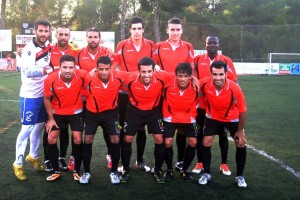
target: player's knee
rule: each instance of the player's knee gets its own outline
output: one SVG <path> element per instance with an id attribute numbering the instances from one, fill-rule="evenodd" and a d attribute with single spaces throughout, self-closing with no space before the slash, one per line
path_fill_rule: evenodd
<path id="1" fill-rule="evenodd" d="M 164 140 L 165 148 L 169 148 L 172 147 L 173 143 L 173 140 L 167 139 Z"/>
<path id="2" fill-rule="evenodd" d="M 124 142 L 128 143 L 132 143 L 133 139 L 133 136 L 125 135 L 123 141 L 124 139 Z"/>
<path id="3" fill-rule="evenodd" d="M 110 135 L 110 140 L 112 144 L 118 144 L 119 142 L 119 136 L 117 135 Z"/>
<path id="4" fill-rule="evenodd" d="M 153 134 L 153 136 L 155 144 L 163 144 L 164 140 L 163 142 L 163 138 L 162 134 Z"/>
<path id="5" fill-rule="evenodd" d="M 49 135 L 48 133 L 48 144 L 56 144 L 57 143 L 57 139 L 56 135 L 50 133 Z"/>
<path id="6" fill-rule="evenodd" d="M 239 142 L 238 140 L 235 140 L 235 146 L 239 148 L 244 148 L 246 145 L 246 141 L 244 141 L 244 140 Z"/>
<path id="7" fill-rule="evenodd" d="M 197 139 L 195 138 L 189 138 L 188 141 L 188 145 L 192 147 L 196 147 L 197 143 Z"/>
<path id="8" fill-rule="evenodd" d="M 77 136 L 74 136 L 73 138 L 74 144 L 81 144 L 82 142 L 82 141 L 81 137 Z"/>
<path id="9" fill-rule="evenodd" d="M 84 139 L 84 143 L 87 144 L 92 144 L 94 139 L 94 136 L 92 135 L 86 135 Z"/>
<path id="10" fill-rule="evenodd" d="M 203 141 L 202 143 L 204 147 L 211 147 L 212 146 L 212 142 L 213 140 L 205 137 L 204 136 Z"/>

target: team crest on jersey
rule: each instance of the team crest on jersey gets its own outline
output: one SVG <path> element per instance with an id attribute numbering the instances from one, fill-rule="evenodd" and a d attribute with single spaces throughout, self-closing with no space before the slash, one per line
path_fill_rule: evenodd
<path id="1" fill-rule="evenodd" d="M 49 56 L 47 56 L 43 59 L 47 62 L 49 61 Z"/>
<path id="2" fill-rule="evenodd" d="M 28 113 L 27 111 L 25 117 L 26 115 L 26 121 L 31 122 L 29 121 L 33 121 L 32 120 L 33 115 L 34 115 L 32 111 L 28 111 Z"/>
<path id="3" fill-rule="evenodd" d="M 30 51 L 27 52 L 28 56 L 29 56 L 33 53 Z"/>

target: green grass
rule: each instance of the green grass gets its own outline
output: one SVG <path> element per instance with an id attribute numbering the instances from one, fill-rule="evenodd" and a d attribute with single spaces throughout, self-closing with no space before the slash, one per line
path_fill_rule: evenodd
<path id="1" fill-rule="evenodd" d="M 48 183 L 45 179 L 48 174 L 35 172 L 29 164 L 25 163 L 25 170 L 28 180 L 24 182 L 17 181 L 11 168 L 15 157 L 15 141 L 20 128 L 18 99 L 20 83 L 20 73 L 14 73 L 0 72 L 0 148 L 1 156 L 0 165 L 1 169 L 0 188 L 0 199 L 131 199 L 240 199 L 300 199 L 300 180 L 279 165 L 248 149 L 248 156 L 244 175 L 248 184 L 247 189 L 239 189 L 234 184 L 235 165 L 234 158 L 234 144 L 230 142 L 228 162 L 233 173 L 230 177 L 221 175 L 218 171 L 220 159 L 220 153 L 217 143 L 217 138 L 212 149 L 212 181 L 206 186 L 201 186 L 196 183 L 200 175 L 194 175 L 195 180 L 190 182 L 182 180 L 176 171 L 174 180 L 161 185 L 157 184 L 151 175 L 134 169 L 134 163 L 136 156 L 134 144 L 131 165 L 131 179 L 127 184 L 111 185 L 109 178 L 109 171 L 106 167 L 106 149 L 100 129 L 96 136 L 93 148 L 93 154 L 91 166 L 92 178 L 89 185 L 80 185 L 72 180 L 72 174 L 64 171 L 61 179 L 53 183 Z M 296 76 L 240 76 L 239 82 L 245 93 L 248 108 L 247 123 L 245 128 L 249 144 L 279 159 L 297 171 L 300 171 L 300 150 L 299 146 L 300 142 L 299 136 L 300 126 L 300 107 L 299 103 L 300 97 L 299 87 L 300 77 Z M 148 135 L 145 157 L 147 164 L 153 166 L 153 139 Z M 39 152 L 42 158 L 42 146 Z M 195 166 L 196 158 L 191 166 Z M 174 161 L 177 157 L 175 152 Z"/>

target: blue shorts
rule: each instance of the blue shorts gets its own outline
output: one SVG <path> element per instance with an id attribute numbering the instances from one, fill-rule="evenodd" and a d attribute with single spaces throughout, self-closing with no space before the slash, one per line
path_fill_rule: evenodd
<path id="1" fill-rule="evenodd" d="M 20 97 L 20 115 L 21 123 L 25 125 L 34 125 L 37 123 L 39 123 L 46 122 L 47 118 L 47 116 L 46 111 L 44 106 L 43 97 L 37 98 L 26 98 Z"/>

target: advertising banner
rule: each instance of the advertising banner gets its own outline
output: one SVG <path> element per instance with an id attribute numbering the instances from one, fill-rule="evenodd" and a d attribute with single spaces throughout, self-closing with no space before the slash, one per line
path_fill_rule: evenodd
<path id="1" fill-rule="evenodd" d="M 272 75 L 278 75 L 279 73 L 279 63 L 268 63 L 267 66 L 268 64 L 267 71 L 266 69 L 267 74 Z"/>
<path id="2" fill-rule="evenodd" d="M 16 35 L 16 49 L 21 48 L 22 48 L 34 38 L 34 35 Z"/>
<path id="3" fill-rule="evenodd" d="M 300 63 L 294 63 L 290 64 L 290 71 L 291 69 L 290 73 L 294 75 L 300 75 Z"/>
<path id="4" fill-rule="evenodd" d="M 12 51 L 12 30 L 0 30 L 0 51 Z"/>
<path id="5" fill-rule="evenodd" d="M 255 74 L 267 74 L 268 72 L 267 63 L 246 63 L 234 62 L 234 67 L 235 65 L 236 72 L 238 75 L 242 74 L 246 75 Z"/>
<path id="6" fill-rule="evenodd" d="M 287 64 L 279 63 L 279 74 L 282 75 L 289 75 L 290 73 L 290 64 Z"/>

